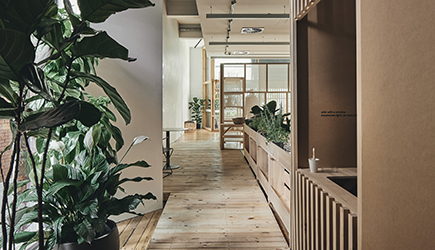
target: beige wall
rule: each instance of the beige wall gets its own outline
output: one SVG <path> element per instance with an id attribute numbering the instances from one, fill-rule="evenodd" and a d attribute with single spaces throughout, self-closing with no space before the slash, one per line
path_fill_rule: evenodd
<path id="1" fill-rule="evenodd" d="M 138 58 L 136 62 L 130 63 L 120 60 L 114 60 L 108 59 L 101 61 L 97 69 L 99 75 L 116 88 L 128 105 L 132 114 L 132 122 L 127 127 L 120 117 L 116 124 L 122 131 L 126 145 L 119 154 L 121 157 L 135 136 L 142 135 L 149 136 L 151 140 L 133 147 L 129 154 L 125 159 L 126 163 L 144 159 L 153 166 L 147 169 L 135 168 L 124 171 L 123 175 L 127 177 L 142 176 L 151 176 L 154 180 L 149 182 L 133 183 L 124 186 L 128 194 L 152 192 L 159 199 L 155 201 L 149 201 L 145 203 L 146 207 L 141 207 L 137 210 L 142 213 L 162 208 L 162 75 L 162 0 L 155 0 L 156 6 L 151 8 L 131 10 L 113 15 L 104 24 L 94 25 L 96 29 L 105 29 L 110 36 L 129 49 L 130 56 Z M 98 87 L 90 84 L 90 90 L 95 94 L 103 94 Z M 120 220 L 132 215 L 125 215 L 114 219 Z"/>
<path id="2" fill-rule="evenodd" d="M 184 122 L 189 119 L 188 102 L 189 100 L 190 84 L 189 72 L 190 68 L 190 51 L 188 41 L 185 39 L 180 39 L 178 33 L 178 23 L 176 19 L 167 17 L 165 9 L 163 11 L 163 87 L 163 127 L 168 128 L 179 128 L 184 127 Z M 172 142 L 179 138 L 183 132 L 171 132 L 171 140 Z"/>
<path id="3" fill-rule="evenodd" d="M 297 68 L 298 83 L 297 87 L 298 109 L 298 153 L 299 167 L 308 167 L 307 158 L 312 156 L 312 147 L 316 148 L 316 157 L 320 158 L 320 167 L 356 167 L 356 161 L 356 41 L 355 18 L 355 2 L 347 0 L 329 0 L 322 1 L 302 20 L 297 23 L 297 41 L 298 51 Z"/>
<path id="4" fill-rule="evenodd" d="M 362 6 L 358 13 L 358 44 L 358 73 L 359 109 L 361 113 L 359 121 L 360 134 L 359 143 L 359 220 L 360 228 L 359 249 L 367 250 L 378 249 L 386 250 L 435 249 L 435 162 L 435 51 L 434 47 L 435 37 L 434 26 L 435 1 L 429 0 L 420 1 L 398 0 L 358 0 L 356 4 Z"/>

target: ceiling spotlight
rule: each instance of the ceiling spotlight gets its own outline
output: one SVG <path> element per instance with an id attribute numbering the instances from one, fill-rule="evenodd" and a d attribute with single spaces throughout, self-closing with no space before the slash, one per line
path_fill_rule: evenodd
<path id="1" fill-rule="evenodd" d="M 249 51 L 234 51 L 230 54 L 235 55 L 246 55 L 250 53 Z"/>
<path id="2" fill-rule="evenodd" d="M 262 33 L 264 29 L 264 27 L 244 27 L 241 29 L 241 33 L 244 34 L 249 34 Z"/>

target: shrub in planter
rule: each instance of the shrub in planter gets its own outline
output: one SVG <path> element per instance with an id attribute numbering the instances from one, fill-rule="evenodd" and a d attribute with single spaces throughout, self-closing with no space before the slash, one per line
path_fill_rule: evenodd
<path id="1" fill-rule="evenodd" d="M 271 101 L 261 107 L 257 105 L 251 108 L 251 113 L 255 115 L 251 119 L 246 119 L 246 124 L 256 131 L 262 134 L 267 138 L 267 142 L 274 142 L 283 148 L 283 144 L 287 143 L 289 138 L 290 132 L 290 121 L 287 117 L 291 113 L 282 114 L 282 109 L 276 109 L 276 101 Z"/>

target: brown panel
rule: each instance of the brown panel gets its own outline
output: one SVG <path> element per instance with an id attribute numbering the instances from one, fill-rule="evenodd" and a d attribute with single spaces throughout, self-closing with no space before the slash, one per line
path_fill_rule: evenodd
<path id="1" fill-rule="evenodd" d="M 298 24 L 298 120 L 298 147 L 299 167 L 307 167 L 307 158 L 311 156 L 311 149 L 315 146 L 317 155 L 320 160 L 320 167 L 343 167 L 356 166 L 356 57 L 355 2 L 347 0 L 322 1 L 303 19 Z"/>
<path id="2" fill-rule="evenodd" d="M 435 222 L 435 197 L 432 193 L 435 189 L 435 175 L 433 159 L 435 159 L 435 74 L 434 65 L 435 51 L 434 47 L 435 35 L 433 31 L 435 23 L 433 16 L 435 8 L 435 1 L 420 1 L 398 0 L 394 1 L 360 0 L 361 32 L 361 53 L 359 84 L 361 91 L 361 146 L 360 150 L 361 162 L 359 203 L 360 249 L 383 249 L 387 250 L 418 249 L 435 249 Z"/>

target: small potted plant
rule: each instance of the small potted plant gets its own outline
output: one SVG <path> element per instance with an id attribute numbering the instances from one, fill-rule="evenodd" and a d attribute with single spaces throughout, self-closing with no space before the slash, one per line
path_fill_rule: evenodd
<path id="1" fill-rule="evenodd" d="M 193 97 L 193 99 L 190 103 L 189 101 L 189 108 L 192 112 L 192 118 L 196 123 L 197 129 L 200 129 L 201 127 L 203 111 L 204 111 L 205 107 L 206 100 L 204 99 L 198 99 L 197 97 Z"/>

